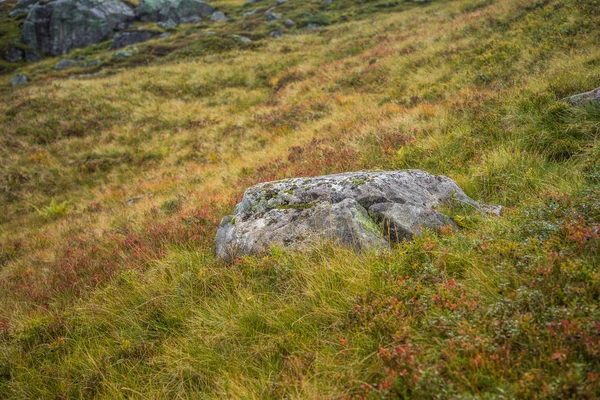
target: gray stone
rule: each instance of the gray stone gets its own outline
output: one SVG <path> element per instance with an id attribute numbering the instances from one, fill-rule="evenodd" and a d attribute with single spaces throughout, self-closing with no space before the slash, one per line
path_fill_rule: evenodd
<path id="1" fill-rule="evenodd" d="M 171 29 L 176 28 L 179 24 L 179 23 L 171 19 L 170 20 L 158 22 L 157 24 L 160 28 L 165 29 Z"/>
<path id="2" fill-rule="evenodd" d="M 198 16 L 192 16 L 190 17 L 186 17 L 181 19 L 181 23 L 188 24 L 196 24 L 202 22 L 202 18 Z"/>
<path id="3" fill-rule="evenodd" d="M 250 38 L 242 36 L 239 36 L 239 40 L 243 43 L 247 44 L 252 42 L 252 40 Z"/>
<path id="4" fill-rule="evenodd" d="M 288 28 L 291 28 L 295 26 L 295 22 L 294 21 L 290 19 L 286 19 L 284 22 L 284 26 Z"/>
<path id="5" fill-rule="evenodd" d="M 25 61 L 30 63 L 39 61 L 42 59 L 42 55 L 37 51 L 33 50 L 25 50 L 24 53 L 25 57 Z"/>
<path id="6" fill-rule="evenodd" d="M 213 22 L 218 22 L 227 21 L 228 19 L 226 15 L 222 12 L 221 11 L 217 11 L 213 13 L 210 20 Z"/>
<path id="7" fill-rule="evenodd" d="M 282 5 L 286 3 L 288 1 L 286 0 L 277 0 L 277 4 L 280 5 Z"/>
<path id="8" fill-rule="evenodd" d="M 137 49 L 134 45 L 133 47 L 124 50 L 120 50 L 116 52 L 115 53 L 115 58 L 119 59 L 132 57 L 134 55 L 137 53 Z"/>
<path id="9" fill-rule="evenodd" d="M 270 13 L 266 14 L 266 20 L 269 21 L 279 20 L 282 18 L 282 14 L 276 13 Z"/>
<path id="10" fill-rule="evenodd" d="M 307 29 L 310 30 L 315 30 L 319 28 L 319 25 L 314 23 L 310 23 L 307 25 Z"/>
<path id="11" fill-rule="evenodd" d="M 64 70 L 75 67 L 79 66 L 81 64 L 77 61 L 68 59 L 62 59 L 55 65 L 55 70 Z"/>
<path id="12" fill-rule="evenodd" d="M 5 53 L 4 57 L 6 61 L 13 63 L 19 62 L 23 60 L 24 58 L 24 52 L 23 50 L 13 46 L 11 46 Z"/>
<path id="13" fill-rule="evenodd" d="M 246 17 L 254 15 L 258 10 L 259 9 L 252 9 L 254 10 L 250 10 L 243 13 L 243 17 Z"/>
<path id="14" fill-rule="evenodd" d="M 112 49 L 119 49 L 136 43 L 143 42 L 147 41 L 161 34 L 162 33 L 158 31 L 144 30 L 139 30 L 135 31 L 125 32 L 120 32 L 115 35 L 113 41 Z"/>
<path id="15" fill-rule="evenodd" d="M 23 16 L 25 16 L 33 6 L 40 2 L 40 0 L 19 0 L 16 5 L 14 9 L 8 15 L 13 18 L 17 18 Z"/>
<path id="16" fill-rule="evenodd" d="M 7 51 L 5 54 L 5 59 L 10 62 L 17 62 L 25 60 L 27 62 L 36 62 L 42 60 L 42 55 L 38 52 L 34 50 L 28 49 L 22 49 L 12 46 Z"/>
<path id="17" fill-rule="evenodd" d="M 309 178 L 296 178 L 260 184 L 250 188 L 245 192 L 242 202 L 235 207 L 233 215 L 223 218 L 216 236 L 216 255 L 227 262 L 242 255 L 263 253 L 273 245 L 292 248 L 305 248 L 324 240 L 330 240 L 358 249 L 385 249 L 389 242 L 398 242 L 422 235 L 424 229 L 437 230 L 447 225 L 454 229 L 459 229 L 453 220 L 436 210 L 437 206 L 458 202 L 480 211 L 500 215 L 502 208 L 479 203 L 467 196 L 455 182 L 445 176 L 434 176 L 419 170 L 376 172 L 365 171 Z"/>
<path id="18" fill-rule="evenodd" d="M 41 3 L 33 6 L 24 22 L 22 33 L 22 41 L 33 48 L 50 55 L 66 54 L 70 49 L 84 47 L 91 44 L 98 43 L 108 39 L 118 24 L 133 19 L 134 13 L 129 7 L 117 0 L 57 0 L 45 4 Z"/>
<path id="19" fill-rule="evenodd" d="M 588 92 L 582 93 L 565 98 L 560 101 L 565 102 L 571 104 L 575 106 L 580 106 L 592 102 L 600 102 L 600 88 L 597 88 Z"/>
<path id="20" fill-rule="evenodd" d="M 274 38 L 283 36 L 282 32 L 278 30 L 274 30 L 269 33 L 270 38 L 271 37 L 275 37 Z"/>
<path id="21" fill-rule="evenodd" d="M 15 10 L 26 10 L 39 3 L 41 1 L 39 0 L 18 0 L 18 1 L 15 7 Z"/>
<path id="22" fill-rule="evenodd" d="M 12 87 L 25 84 L 29 82 L 29 77 L 24 74 L 18 74 L 12 78 L 10 83 Z"/>
<path id="23" fill-rule="evenodd" d="M 214 8 L 204 1 L 200 0 L 141 0 L 138 8 L 136 12 L 136 17 L 143 22 L 165 22 L 171 20 L 179 24 L 183 19 L 195 16 L 209 16 L 214 12 Z"/>

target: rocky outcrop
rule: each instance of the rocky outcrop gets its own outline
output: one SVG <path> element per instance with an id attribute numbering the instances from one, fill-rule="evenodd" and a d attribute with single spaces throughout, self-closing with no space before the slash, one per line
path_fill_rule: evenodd
<path id="1" fill-rule="evenodd" d="M 136 17 L 140 20 L 146 22 L 164 22 L 171 21 L 176 24 L 185 23 L 190 17 L 199 16 L 209 16 L 213 14 L 214 8 L 207 3 L 201 0 L 141 0 L 138 8 L 136 12 Z"/>
<path id="2" fill-rule="evenodd" d="M 117 0 L 57 0 L 46 4 L 41 3 L 33 6 L 24 22 L 22 34 L 22 41 L 29 46 L 50 55 L 66 54 L 70 49 L 84 47 L 107 40 L 117 27 L 134 18 L 134 13 L 129 7 Z"/>
<path id="3" fill-rule="evenodd" d="M 434 176 L 419 170 L 380 172 L 356 172 L 310 178 L 298 178 L 260 184 L 250 188 L 245 192 L 242 202 L 235 207 L 234 214 L 223 218 L 216 235 L 216 253 L 219 258 L 229 261 L 238 256 L 264 252 L 275 244 L 285 247 L 302 248 L 323 240 L 330 240 L 359 249 L 379 249 L 388 247 L 389 242 L 398 242 L 422 235 L 425 229 L 438 230 L 444 226 L 459 229 L 453 220 L 435 209 L 439 205 L 457 202 L 481 211 L 500 215 L 502 207 L 481 204 L 467 196 L 455 182 L 445 176 Z"/>
<path id="4" fill-rule="evenodd" d="M 580 106 L 592 102 L 596 102 L 600 101 L 600 87 L 588 92 L 578 94 L 562 99 L 561 101 L 571 104 L 575 106 Z"/>

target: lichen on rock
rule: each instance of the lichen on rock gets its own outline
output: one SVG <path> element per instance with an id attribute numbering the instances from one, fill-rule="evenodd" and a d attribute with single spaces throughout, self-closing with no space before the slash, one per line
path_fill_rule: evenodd
<path id="1" fill-rule="evenodd" d="M 425 229 L 437 230 L 446 225 L 458 230 L 456 223 L 449 217 L 436 210 L 436 206 L 457 202 L 471 206 L 484 212 L 500 215 L 502 207 L 479 203 L 467 196 L 453 180 L 443 176 L 434 176 L 419 170 L 399 171 L 364 171 L 308 178 L 297 178 L 259 184 L 250 188 L 245 192 L 242 202 L 235 207 L 233 215 L 223 218 L 216 236 L 216 252 L 218 257 L 228 262 L 238 256 L 265 252 L 273 245 L 291 248 L 303 248 L 327 239 L 359 250 L 388 248 L 390 242 L 398 242 L 422 235 Z"/>

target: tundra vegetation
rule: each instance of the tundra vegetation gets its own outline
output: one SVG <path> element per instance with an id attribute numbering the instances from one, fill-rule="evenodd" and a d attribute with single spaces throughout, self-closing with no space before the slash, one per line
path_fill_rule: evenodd
<path id="1" fill-rule="evenodd" d="M 68 58 L 89 57 L 102 61 L 98 66 L 54 71 L 58 58 L 47 58 L 35 64 L 0 64 L 0 129 L 0 398 L 597 398 L 600 394 L 600 143 L 600 103 L 575 107 L 558 100 L 600 86 L 600 0 L 334 0 L 330 6 L 316 0 L 290 0 L 278 8 L 285 18 L 265 23 L 264 12 L 242 18 L 248 9 L 266 7 L 267 0 L 244 7 L 244 0 L 215 0 L 211 4 L 232 18 L 227 22 L 178 26 L 170 37 L 137 44 L 130 57 L 116 58 L 108 43 L 72 51 Z M 290 252 L 275 248 L 267 255 L 242 257 L 229 266 L 213 256 L 213 240 L 220 218 L 230 212 L 248 186 L 269 180 L 368 169 L 392 169 L 416 168 L 451 177 L 475 200 L 507 206 L 502 217 L 485 216 L 456 206 L 444 210 L 462 229 L 427 235 L 383 253 L 355 252 L 329 244 L 304 252 Z M 18 36 L 18 22 L 1 16 L 0 48 Z M 9 83 L 15 72 L 27 73 L 32 82 L 11 89 Z M 267 37 L 272 29 L 281 29 L 283 38 Z M 282 24 L 287 17 L 297 24 L 288 31 Z M 252 38 L 251 44 L 238 41 L 235 34 Z"/>

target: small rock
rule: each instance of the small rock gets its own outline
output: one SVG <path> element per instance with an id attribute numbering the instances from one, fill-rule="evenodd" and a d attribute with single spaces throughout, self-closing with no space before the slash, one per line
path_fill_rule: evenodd
<path id="1" fill-rule="evenodd" d="M 222 12 L 221 11 L 217 11 L 212 14 L 211 19 L 212 22 L 220 22 L 227 21 L 228 19 L 226 15 Z"/>
<path id="2" fill-rule="evenodd" d="M 166 38 L 171 36 L 173 35 L 169 32 L 167 32 L 160 34 L 159 37 L 162 38 Z"/>
<path id="3" fill-rule="evenodd" d="M 251 43 L 253 41 L 250 38 L 242 36 L 240 36 L 239 39 L 241 42 L 247 44 L 247 43 Z"/>
<path id="4" fill-rule="evenodd" d="M 267 14 L 266 15 L 266 19 L 269 23 L 269 21 L 279 20 L 282 18 L 282 14 L 278 13 L 269 13 Z"/>
<path id="5" fill-rule="evenodd" d="M 100 65 L 100 61 L 98 60 L 91 60 L 84 64 L 85 67 L 94 67 Z"/>
<path id="6" fill-rule="evenodd" d="M 55 70 L 59 71 L 60 70 L 64 70 L 78 66 L 79 66 L 79 62 L 78 62 L 74 60 L 66 59 L 62 59 L 55 65 Z"/>
<path id="7" fill-rule="evenodd" d="M 168 19 L 170 20 L 158 22 L 157 25 L 159 27 L 163 29 L 173 29 L 177 27 L 178 26 L 178 22 L 177 22 L 172 19 Z"/>
<path id="8" fill-rule="evenodd" d="M 42 59 L 42 55 L 38 52 L 34 50 L 25 50 L 24 55 L 25 53 L 25 61 L 29 63 L 36 62 L 40 61 Z"/>
<path id="9" fill-rule="evenodd" d="M 274 30 L 269 33 L 269 36 L 275 38 L 283 36 L 282 32 L 278 30 Z"/>
<path id="10" fill-rule="evenodd" d="M 319 28 L 319 25 L 314 23 L 310 23 L 307 25 L 307 29 L 310 30 L 315 30 Z"/>
<path id="11" fill-rule="evenodd" d="M 291 27 L 295 26 L 295 22 L 294 21 L 290 19 L 286 19 L 284 22 L 284 26 L 288 28 L 293 28 Z"/>
<path id="12" fill-rule="evenodd" d="M 243 17 L 246 17 L 254 15 L 258 10 L 259 9 L 252 9 L 254 10 L 247 11 L 243 13 Z"/>
<path id="13" fill-rule="evenodd" d="M 131 205 L 139 201 L 144 197 L 140 196 L 137 196 L 132 198 L 131 198 L 126 201 L 127 204 L 130 205 Z"/>
<path id="14" fill-rule="evenodd" d="M 6 61 L 13 63 L 19 62 L 23 60 L 24 56 L 24 52 L 23 50 L 13 46 L 11 46 L 5 53 L 4 57 Z"/>
<path id="15" fill-rule="evenodd" d="M 12 87 L 25 84 L 29 82 L 30 81 L 29 77 L 24 74 L 18 74 L 12 78 L 10 83 Z"/>
<path id="16" fill-rule="evenodd" d="M 277 0 L 277 3 L 278 5 L 282 5 L 288 1 L 286 0 Z"/>
<path id="17" fill-rule="evenodd" d="M 136 52 L 137 54 L 137 49 L 135 46 L 124 50 L 120 50 L 115 53 L 115 58 L 119 59 L 132 57 Z"/>

